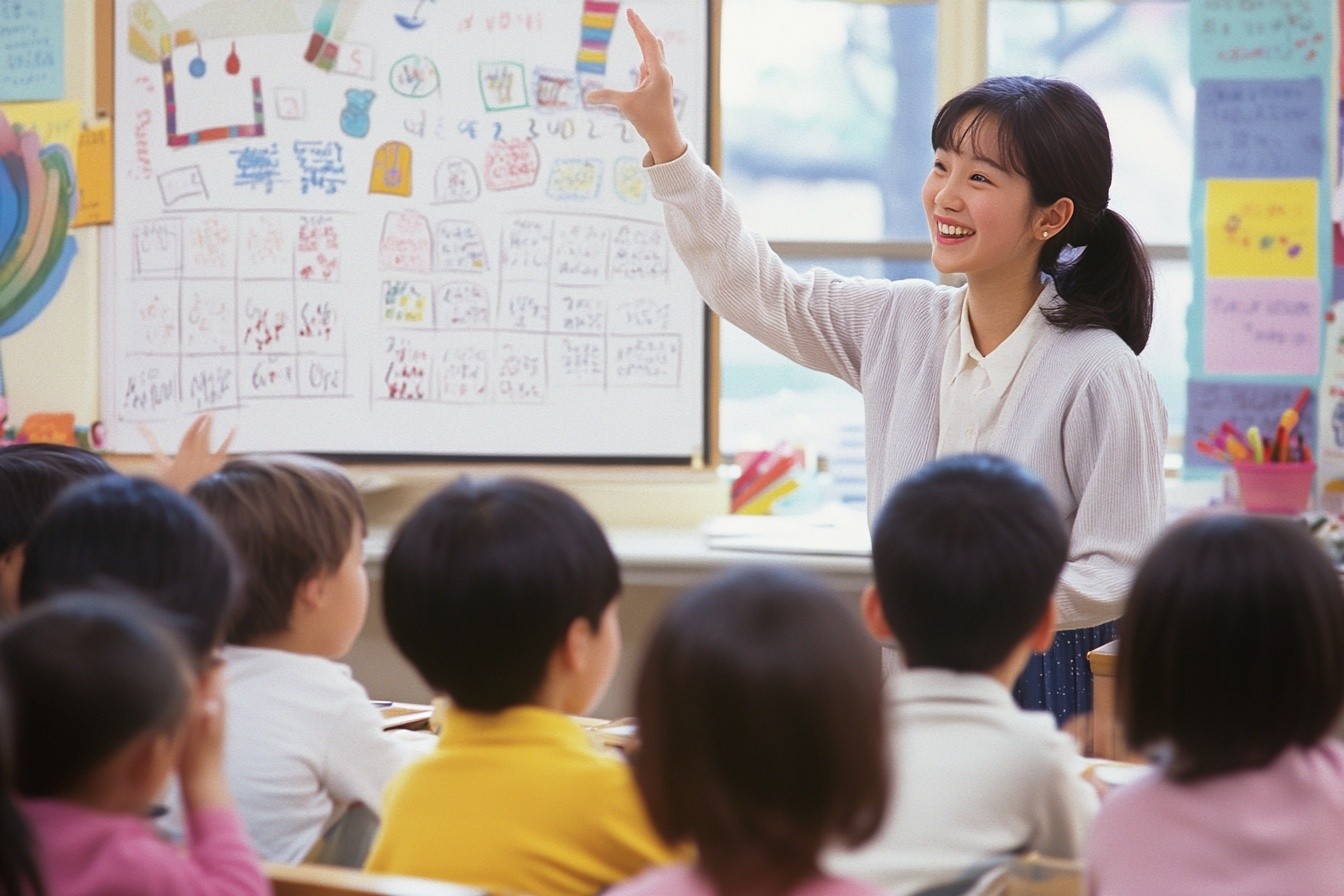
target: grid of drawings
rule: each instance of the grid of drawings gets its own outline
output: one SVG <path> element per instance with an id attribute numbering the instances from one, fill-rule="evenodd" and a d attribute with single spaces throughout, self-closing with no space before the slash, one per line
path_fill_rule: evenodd
<path id="1" fill-rule="evenodd" d="M 662 225 L 610 216 L 524 212 L 503 216 L 498 251 L 492 260 L 481 227 L 473 221 L 448 219 L 432 223 L 418 212 L 394 212 L 386 217 L 378 256 L 385 277 L 380 286 L 381 345 L 373 360 L 373 395 L 381 400 L 477 403 L 539 403 L 555 395 L 588 389 L 604 391 L 633 387 L 679 387 L 682 373 L 682 336 L 676 332 L 669 278 L 670 245 Z"/>
<path id="2" fill-rule="evenodd" d="M 342 397 L 347 395 L 345 313 L 338 286 L 341 273 L 340 235 L 332 216 L 312 213 L 269 211 L 188 214 L 145 221 L 133 225 L 131 276 L 117 303 L 127 341 L 119 344 L 118 408 L 123 420 L 153 420 L 176 414 L 243 407 L 253 401 L 277 398 Z"/>

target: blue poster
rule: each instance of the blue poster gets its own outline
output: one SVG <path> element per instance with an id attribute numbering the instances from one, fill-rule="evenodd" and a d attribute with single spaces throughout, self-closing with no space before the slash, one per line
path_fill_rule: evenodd
<path id="1" fill-rule="evenodd" d="M 0 4 L 0 101 L 59 100 L 64 96 L 64 0 L 3 0 Z"/>

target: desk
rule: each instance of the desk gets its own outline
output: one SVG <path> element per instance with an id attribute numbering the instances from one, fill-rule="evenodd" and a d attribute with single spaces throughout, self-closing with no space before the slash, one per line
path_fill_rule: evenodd
<path id="1" fill-rule="evenodd" d="M 591 713 L 608 719 L 632 715 L 634 685 L 649 637 L 673 596 L 730 566 L 754 563 L 780 563 L 815 573 L 858 612 L 859 598 L 871 580 L 871 563 L 867 557 L 824 554 L 782 554 L 709 548 L 699 530 L 616 528 L 606 531 L 620 566 L 624 586 L 618 612 L 624 641 L 621 658 L 606 695 Z M 391 643 L 384 624 L 381 593 L 382 565 L 392 533 L 388 528 L 372 528 L 365 544 L 365 561 L 371 584 L 369 617 L 346 661 L 372 697 L 427 703 L 432 695 Z"/>
<path id="2" fill-rule="evenodd" d="M 1087 752 L 1090 756 L 1108 759 L 1122 759 L 1128 755 L 1117 717 L 1115 669 L 1119 642 L 1114 640 L 1091 651 L 1086 655 L 1093 675 L 1093 709 L 1090 741 Z"/>

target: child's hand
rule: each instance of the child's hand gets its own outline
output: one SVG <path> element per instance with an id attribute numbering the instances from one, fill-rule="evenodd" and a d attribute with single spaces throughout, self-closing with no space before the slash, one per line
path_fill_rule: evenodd
<path id="1" fill-rule="evenodd" d="M 223 765 L 224 711 L 223 682 L 223 665 L 216 665 L 203 672 L 194 689 L 178 768 L 185 807 L 189 811 L 232 805 L 232 801 L 225 781 Z"/>
<path id="2" fill-rule="evenodd" d="M 159 477 L 166 485 L 183 494 L 187 493 L 197 481 L 219 470 L 227 459 L 228 449 L 236 433 L 236 428 L 229 431 L 216 451 L 210 448 L 213 417 L 207 412 L 195 418 L 186 431 L 173 458 L 168 458 L 152 432 L 142 424 L 138 429 L 151 447 L 153 457 L 159 469 Z"/>
<path id="3" fill-rule="evenodd" d="M 679 130 L 673 105 L 672 74 L 666 64 L 663 42 L 652 33 L 633 9 L 627 9 L 627 16 L 642 53 L 638 84 L 632 92 L 602 88 L 589 92 L 584 99 L 589 103 L 615 106 L 647 142 L 655 164 L 679 158 L 688 147 Z"/>

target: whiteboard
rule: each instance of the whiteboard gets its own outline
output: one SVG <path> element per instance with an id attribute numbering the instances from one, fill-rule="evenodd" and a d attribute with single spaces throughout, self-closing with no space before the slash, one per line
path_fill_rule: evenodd
<path id="1" fill-rule="evenodd" d="M 659 459 L 690 458 L 705 450 L 706 314 L 688 273 L 672 249 L 641 163 L 646 146 L 615 112 L 583 103 L 586 88 L 633 85 L 639 52 L 619 3 L 600 0 L 158 0 L 158 4 L 117 0 L 114 251 L 103 253 L 101 394 L 107 441 L 112 451 L 145 451 L 138 425 L 148 425 L 166 445 L 202 410 L 239 429 L 236 449 L 365 454 Z M 638 10 L 667 44 L 683 133 L 705 152 L 709 56 L 708 0 L 639 0 Z"/>

